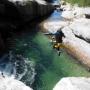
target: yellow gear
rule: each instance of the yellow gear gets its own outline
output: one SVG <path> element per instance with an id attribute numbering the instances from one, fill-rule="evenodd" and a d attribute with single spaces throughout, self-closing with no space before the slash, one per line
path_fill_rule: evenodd
<path id="1" fill-rule="evenodd" d="M 53 46 L 56 48 L 64 48 L 63 44 L 61 43 L 57 43 Z"/>

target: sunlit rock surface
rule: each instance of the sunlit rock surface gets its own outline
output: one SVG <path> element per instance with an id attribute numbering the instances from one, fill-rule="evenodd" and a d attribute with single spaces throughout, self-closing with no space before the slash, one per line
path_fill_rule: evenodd
<path id="1" fill-rule="evenodd" d="M 14 28 L 15 26 L 12 24 L 18 25 L 16 26 L 24 24 L 29 21 L 32 20 L 34 20 L 40 17 L 45 16 L 51 13 L 52 11 L 53 13 L 54 7 L 52 5 L 43 0 L 8 0 L 6 1 L 2 1 L 2 3 L 0 5 L 0 17 L 2 21 L 3 19 L 3 22 L 0 22 L 0 23 L 4 23 L 4 27 L 6 27 L 6 26 Z M 9 25 L 10 24 L 12 25 Z"/>
<path id="2" fill-rule="evenodd" d="M 63 10 L 64 10 L 61 15 L 62 17 L 66 18 L 67 21 L 69 21 L 69 24 L 62 29 L 63 32 L 65 36 L 65 38 L 63 38 L 63 43 L 67 51 L 76 58 L 81 62 L 79 63 L 81 63 L 90 68 L 90 44 L 87 42 L 90 42 L 90 19 L 86 18 L 89 17 L 90 9 L 89 7 L 78 7 L 77 5 L 73 6 L 71 6 L 71 5 L 67 3 L 66 5 L 62 5 Z M 84 15 L 88 15 L 87 17 Z"/>
<path id="3" fill-rule="evenodd" d="M 74 34 L 80 37 L 85 39 L 86 41 L 90 41 L 90 19 L 80 18 L 81 19 L 77 19 L 72 22 L 69 27 L 71 28 Z"/>
<path id="4" fill-rule="evenodd" d="M 65 5 L 61 5 L 61 8 L 64 10 L 61 16 L 68 19 L 78 18 L 85 17 L 85 15 L 86 15 L 90 16 L 90 7 L 80 7 L 77 5 L 75 5 L 73 6 L 68 3 Z"/>
<path id="5" fill-rule="evenodd" d="M 42 29 L 43 27 L 42 31 L 44 28 L 44 31 L 52 33 L 56 33 L 58 29 L 59 30 L 61 28 L 66 26 L 69 25 L 69 21 L 67 21 L 61 16 L 62 12 L 57 12 L 59 11 L 55 10 L 48 19 L 47 19 L 42 23 L 41 24 Z"/>
<path id="6" fill-rule="evenodd" d="M 62 28 L 62 32 L 64 33 L 65 37 L 64 39 L 63 37 L 63 44 L 66 50 L 79 61 L 83 64 L 89 68 L 90 68 L 90 44 L 88 43 L 90 40 L 90 20 L 86 18 L 85 17 L 84 8 L 81 8 L 76 6 L 75 5 L 72 9 L 71 6 L 67 5 L 68 8 L 65 11 L 61 12 L 53 12 L 55 13 L 51 15 L 51 18 L 47 18 L 49 19 L 45 21 L 42 26 L 46 32 L 55 33 Z M 62 14 L 63 15 L 67 16 L 66 17 L 66 18 L 65 20 L 65 16 L 63 20 L 59 18 L 56 18 L 55 14 L 56 15 L 58 16 L 56 17 L 61 17 L 63 18 Z M 55 21 L 54 19 L 55 18 Z"/>
<path id="7" fill-rule="evenodd" d="M 65 11 L 62 13 L 62 17 L 69 19 L 73 19 L 74 17 L 73 11 Z"/>
<path id="8" fill-rule="evenodd" d="M 54 90 L 90 90 L 90 78 L 78 77 L 66 77 L 68 78 L 64 78 L 59 81 L 53 89 Z"/>
<path id="9" fill-rule="evenodd" d="M 69 27 L 66 27 L 62 29 L 63 32 L 65 36 L 65 38 L 63 38 L 63 43 L 65 47 L 66 50 L 72 55 L 76 58 L 79 60 L 77 61 L 79 61 L 87 67 L 89 67 L 90 69 L 90 44 L 83 40 L 79 38 L 75 37 L 74 33 L 72 31 Z"/>
<path id="10" fill-rule="evenodd" d="M 63 27 L 68 25 L 68 22 L 62 21 L 50 21 L 52 22 L 48 22 L 44 23 L 44 29 L 49 32 L 52 33 L 56 33 L 57 31 L 58 30 Z"/>
<path id="11" fill-rule="evenodd" d="M 1 75 L 0 76 L 0 90 L 34 90 L 32 89 L 31 88 L 27 86 L 23 83 L 22 82 L 9 77 L 5 77 Z"/>
<path id="12" fill-rule="evenodd" d="M 52 5 L 43 0 L 10 0 L 10 2 L 13 2 L 16 6 L 17 9 L 21 15 L 21 16 L 25 21 L 35 19 L 41 16 L 47 15 L 48 14 L 52 12 L 54 8 Z"/>

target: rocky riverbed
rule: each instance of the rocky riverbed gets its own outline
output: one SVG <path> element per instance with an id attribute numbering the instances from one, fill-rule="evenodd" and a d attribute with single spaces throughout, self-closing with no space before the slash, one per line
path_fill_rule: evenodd
<path id="1" fill-rule="evenodd" d="M 90 90 L 90 78 L 78 77 L 67 77 L 69 78 L 64 78 L 59 81 L 53 89 L 54 90 Z"/>
<path id="2" fill-rule="evenodd" d="M 60 17 L 63 17 L 63 20 L 54 21 L 54 20 L 52 21 L 48 20 L 44 21 L 43 25 L 42 26 L 46 32 L 54 33 L 58 31 L 61 27 L 62 29 L 63 34 L 64 32 L 65 37 L 63 39 L 63 44 L 66 50 L 67 51 L 71 54 L 76 58 L 83 64 L 87 67 L 89 68 L 90 66 L 90 52 L 89 48 L 90 50 L 89 39 L 90 41 L 89 37 L 90 37 L 89 33 L 90 23 L 90 19 L 86 17 L 86 14 L 90 15 L 90 7 L 87 7 L 83 8 L 76 6 L 78 5 L 72 6 L 69 4 L 65 4 L 67 5 L 61 5 L 61 8 L 64 10 L 58 13 L 60 13 Z"/>

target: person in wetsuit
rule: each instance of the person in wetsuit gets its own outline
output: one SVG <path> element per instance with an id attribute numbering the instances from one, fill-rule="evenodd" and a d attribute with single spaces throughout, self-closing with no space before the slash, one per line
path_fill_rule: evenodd
<path id="1" fill-rule="evenodd" d="M 58 30 L 55 34 L 55 38 L 56 42 L 53 46 L 53 48 L 54 48 L 58 51 L 59 57 L 61 53 L 60 47 L 61 49 L 62 46 L 62 38 L 65 37 L 62 31 L 60 30 L 62 29 Z"/>
<path id="2" fill-rule="evenodd" d="M 55 34 L 55 38 L 57 43 L 62 43 L 62 37 L 65 37 L 62 31 L 60 30 L 62 29 L 58 30 Z"/>

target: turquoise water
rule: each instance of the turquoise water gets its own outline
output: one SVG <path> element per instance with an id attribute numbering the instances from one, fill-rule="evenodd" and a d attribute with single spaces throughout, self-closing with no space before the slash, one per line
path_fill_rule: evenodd
<path id="1" fill-rule="evenodd" d="M 40 29 L 36 27 L 37 28 L 31 29 L 33 28 L 26 28 L 30 31 L 26 32 L 25 30 L 26 30 L 25 28 L 24 32 L 17 35 L 15 35 L 14 40 L 15 38 L 16 43 L 15 41 L 15 45 L 13 49 L 13 50 L 16 54 L 20 54 L 24 57 L 29 58 L 28 60 L 33 61 L 35 64 L 35 68 L 37 75 L 36 73 L 35 81 L 32 86 L 33 89 L 36 90 L 52 90 L 55 85 L 61 78 L 66 77 L 70 77 L 74 76 L 79 77 L 84 76 L 89 77 L 90 75 L 90 73 L 83 67 L 74 59 L 68 55 L 67 54 L 63 49 L 63 51 L 61 55 L 59 57 L 56 51 L 54 50 L 53 49 L 49 39 L 44 35 L 40 31 Z M 59 21 L 64 19 L 61 17 L 61 13 L 63 12 L 59 12 L 55 10 L 47 20 L 48 21 Z M 54 0 L 56 1 L 58 0 Z M 30 77 L 29 75 L 28 77 Z"/>
<path id="2" fill-rule="evenodd" d="M 30 32 L 25 33 L 26 32 L 22 33 L 22 34 L 15 37 L 16 41 L 16 45 L 13 49 L 17 54 L 21 54 L 25 57 L 29 58 L 29 60 L 34 61 L 35 65 L 36 73 L 37 73 L 34 84 L 31 86 L 35 89 L 33 90 L 52 90 L 52 89 L 59 80 L 64 77 L 74 76 L 78 77 L 79 76 L 85 76 L 89 77 L 90 75 L 90 73 L 77 62 L 72 58 L 68 55 L 67 55 L 65 51 L 62 52 L 61 56 L 58 56 L 55 50 L 52 49 L 52 45 L 50 43 L 48 38 L 40 32 L 34 32 L 30 33 Z"/>

